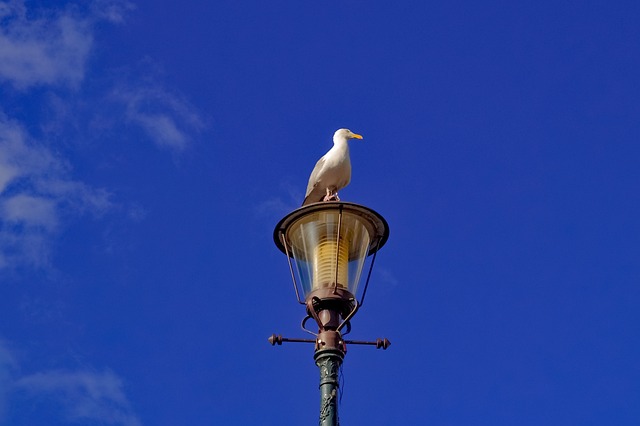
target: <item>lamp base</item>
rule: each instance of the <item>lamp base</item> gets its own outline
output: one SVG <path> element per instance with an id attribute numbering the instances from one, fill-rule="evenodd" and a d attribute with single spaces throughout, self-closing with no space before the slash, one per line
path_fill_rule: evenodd
<path id="1" fill-rule="evenodd" d="M 315 318 L 321 311 L 326 310 L 334 311 L 338 312 L 343 319 L 348 316 L 356 305 L 356 300 L 354 295 L 340 287 L 332 288 L 327 287 L 314 290 L 307 295 L 306 302 L 308 314 Z"/>

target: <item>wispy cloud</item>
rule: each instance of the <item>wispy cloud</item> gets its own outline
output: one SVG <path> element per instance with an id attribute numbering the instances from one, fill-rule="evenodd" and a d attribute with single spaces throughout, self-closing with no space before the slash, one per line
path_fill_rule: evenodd
<path id="1" fill-rule="evenodd" d="M 153 87 L 121 87 L 113 91 L 112 98 L 125 105 L 125 117 L 131 123 L 139 126 L 156 145 L 163 148 L 170 148 L 178 151 L 185 148 L 194 134 L 200 132 L 206 125 L 197 110 L 187 102 L 185 98 L 176 93 L 172 93 L 158 86 Z"/>
<path id="2" fill-rule="evenodd" d="M 45 396 L 54 400 L 63 407 L 65 417 L 71 422 L 98 421 L 105 424 L 128 426 L 140 426 L 141 423 L 133 411 L 124 391 L 123 381 L 116 375 L 109 371 L 99 373 L 91 371 L 45 371 L 26 376 L 19 379 L 14 383 L 14 388 L 24 392 L 33 397 Z"/>
<path id="3" fill-rule="evenodd" d="M 17 263 L 25 263 L 37 266 L 45 266 L 48 262 L 49 239 L 59 228 L 61 222 L 66 216 L 82 214 L 88 212 L 98 216 L 112 207 L 107 191 L 95 189 L 70 177 L 70 168 L 64 161 L 58 158 L 43 144 L 30 137 L 22 126 L 0 114 L 0 268 Z"/>
<path id="4" fill-rule="evenodd" d="M 27 88 L 34 85 L 45 84 L 62 84 L 77 85 L 83 78 L 86 61 L 93 42 L 93 36 L 87 19 L 75 17 L 69 12 L 60 13 L 52 17 L 29 18 L 23 1 L 13 1 L 0 5 L 0 79 L 7 81 L 19 88 Z"/>
<path id="5" fill-rule="evenodd" d="M 135 9 L 136 8 L 134 4 L 126 0 L 96 0 L 91 3 L 91 15 L 95 16 L 98 19 L 103 19 L 116 24 L 123 23 L 127 13 Z"/>
<path id="6" fill-rule="evenodd" d="M 93 72 L 89 65 L 97 23 L 102 20 L 120 24 L 133 6 L 128 0 L 98 0 L 88 3 L 70 3 L 62 9 L 26 7 L 24 0 L 0 1 L 0 81 L 19 89 L 17 95 L 43 96 L 30 88 L 44 86 L 51 89 L 46 96 L 54 109 L 54 121 L 40 124 L 41 130 L 57 139 L 53 140 L 37 140 L 28 133 L 26 126 L 9 118 L 0 109 L 0 269 L 12 264 L 28 264 L 39 267 L 48 265 L 51 237 L 62 229 L 68 217 L 88 213 L 99 215 L 112 209 L 109 193 L 73 178 L 69 163 L 52 149 L 57 141 L 83 140 L 93 129 L 90 124 L 100 120 L 104 110 L 94 104 L 116 105 L 105 114 L 106 134 L 123 121 L 141 129 L 156 146 L 177 152 L 182 151 L 206 125 L 200 114 L 179 92 L 167 90 L 147 74 L 142 79 L 137 75 L 116 78 L 105 92 L 87 94 L 81 87 L 85 74 Z M 79 115 L 87 119 L 76 121 Z"/>
<path id="7" fill-rule="evenodd" d="M 390 289 L 395 289 L 400 285 L 399 281 L 393 273 L 393 272 L 386 268 L 376 266 L 374 274 L 375 272 L 376 279 L 380 282 L 381 286 L 386 287 Z"/>
<path id="8" fill-rule="evenodd" d="M 42 228 L 47 231 L 52 231 L 56 229 L 58 224 L 58 220 L 56 212 L 56 204 L 54 200 L 43 197 L 23 194 L 18 194 L 5 200 L 2 204 L 2 211 L 0 213 L 8 224 L 15 225 L 21 224 L 28 228 Z"/>
<path id="9" fill-rule="evenodd" d="M 5 342 L 0 339 L 0 422 L 1 422 L 6 411 L 6 404 L 7 398 L 11 384 L 13 373 L 15 369 L 15 361 Z"/>
<path id="10" fill-rule="evenodd" d="M 122 24 L 127 13 L 135 7 L 131 2 L 124 0 L 98 0 L 86 5 L 71 5 L 62 10 L 48 9 L 27 9 L 23 0 L 0 2 L 0 82 L 6 82 L 23 91 L 36 86 L 46 86 L 77 89 L 90 69 L 87 65 L 92 52 L 95 36 L 96 23 L 102 20 Z M 123 114 L 126 121 L 139 127 L 157 146 L 179 151 L 185 148 L 194 135 L 205 127 L 204 122 L 194 107 L 179 93 L 169 91 L 159 85 L 150 84 L 146 79 L 126 86 L 116 82 L 117 89 L 112 92 L 112 99 L 116 99 L 124 108 Z M 63 98 L 50 95 L 58 101 L 57 111 L 66 111 L 69 106 L 59 102 Z M 48 126 L 62 126 L 58 123 L 47 123 Z"/>
<path id="11" fill-rule="evenodd" d="M 140 426 L 141 422 L 136 415 L 126 394 L 124 381 L 116 374 L 108 370 L 100 372 L 87 369 L 75 370 L 46 370 L 27 375 L 20 376 L 15 351 L 10 350 L 9 343 L 0 338 L 0 424 L 4 421 L 11 410 L 7 405 L 7 401 L 25 400 L 30 401 L 45 398 L 58 404 L 62 409 L 66 421 L 75 423 L 96 422 L 103 424 L 123 426 Z M 56 423 L 54 418 L 51 423 Z"/>
<path id="12" fill-rule="evenodd" d="M 300 207 L 304 198 L 304 188 L 300 185 L 296 186 L 288 182 L 281 182 L 277 193 L 282 195 L 272 196 L 261 201 L 255 206 L 256 213 L 261 216 L 268 216 L 271 220 L 282 216 Z"/>
<path id="13" fill-rule="evenodd" d="M 8 82 L 18 89 L 24 89 L 38 85 L 63 85 L 75 87 L 81 82 L 85 74 L 86 65 L 94 40 L 94 28 L 97 21 L 104 20 L 120 24 L 128 11 L 134 8 L 133 4 L 125 0 L 100 0 L 92 2 L 88 10 L 82 11 L 78 6 L 56 11 L 48 9 L 42 11 L 34 10 L 27 11 L 24 0 L 13 0 L 0 3 L 0 81 Z"/>

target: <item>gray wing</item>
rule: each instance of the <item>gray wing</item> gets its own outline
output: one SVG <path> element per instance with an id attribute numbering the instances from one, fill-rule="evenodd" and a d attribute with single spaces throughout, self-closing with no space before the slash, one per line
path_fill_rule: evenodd
<path id="1" fill-rule="evenodd" d="M 310 203 L 320 201 L 324 198 L 326 191 L 324 188 L 318 187 L 319 180 L 322 169 L 323 170 L 325 162 L 325 156 L 319 159 L 314 168 L 310 176 L 306 192 L 305 198 L 303 202 L 303 206 Z"/>

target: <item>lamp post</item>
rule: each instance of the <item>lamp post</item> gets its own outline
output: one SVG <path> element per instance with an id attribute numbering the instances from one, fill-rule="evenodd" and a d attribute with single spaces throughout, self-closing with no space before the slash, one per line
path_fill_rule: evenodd
<path id="1" fill-rule="evenodd" d="M 320 371 L 320 391 L 321 397 L 320 426 L 330 426 L 339 424 L 336 403 L 339 389 L 338 372 L 346 353 L 346 344 L 363 344 L 385 349 L 391 344 L 387 339 L 378 339 L 374 342 L 346 340 L 342 337 L 351 331 L 350 321 L 363 304 L 377 251 L 385 244 L 390 233 L 386 220 L 373 210 L 357 204 L 344 202 L 319 202 L 302 207 L 285 216 L 277 225 L 274 231 L 274 243 L 287 257 L 298 303 L 305 305 L 307 314 L 301 325 L 303 330 L 316 337 L 312 339 L 285 338 L 274 334 L 268 339 L 272 345 L 280 345 L 284 342 L 310 342 L 315 344 L 314 360 Z M 372 255 L 364 287 L 361 293 L 357 291 L 366 260 Z M 305 324 L 312 318 L 318 326 L 318 333 L 308 329 Z"/>

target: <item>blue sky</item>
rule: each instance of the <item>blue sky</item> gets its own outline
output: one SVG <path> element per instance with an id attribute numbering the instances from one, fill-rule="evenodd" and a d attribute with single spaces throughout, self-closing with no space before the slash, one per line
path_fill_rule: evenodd
<path id="1" fill-rule="evenodd" d="M 353 345 L 345 359 L 341 422 L 348 425 L 636 425 L 640 420 L 640 173 L 640 5 L 636 2 L 324 1 L 0 1 L 0 421 L 0 425 L 109 425 L 316 424 L 319 402 L 312 346 L 295 344 L 272 348 L 265 339 L 274 332 L 290 337 L 305 337 L 298 325 L 305 312 L 295 300 L 285 259 L 272 242 L 272 230 L 280 218 L 301 204 L 311 167 L 330 148 L 333 131 L 345 126 L 365 137 L 351 142 L 352 183 L 340 193 L 343 200 L 365 204 L 385 216 L 392 234 L 377 258 L 365 305 L 353 321 L 352 339 L 390 338 L 393 346 L 385 352 Z"/>

